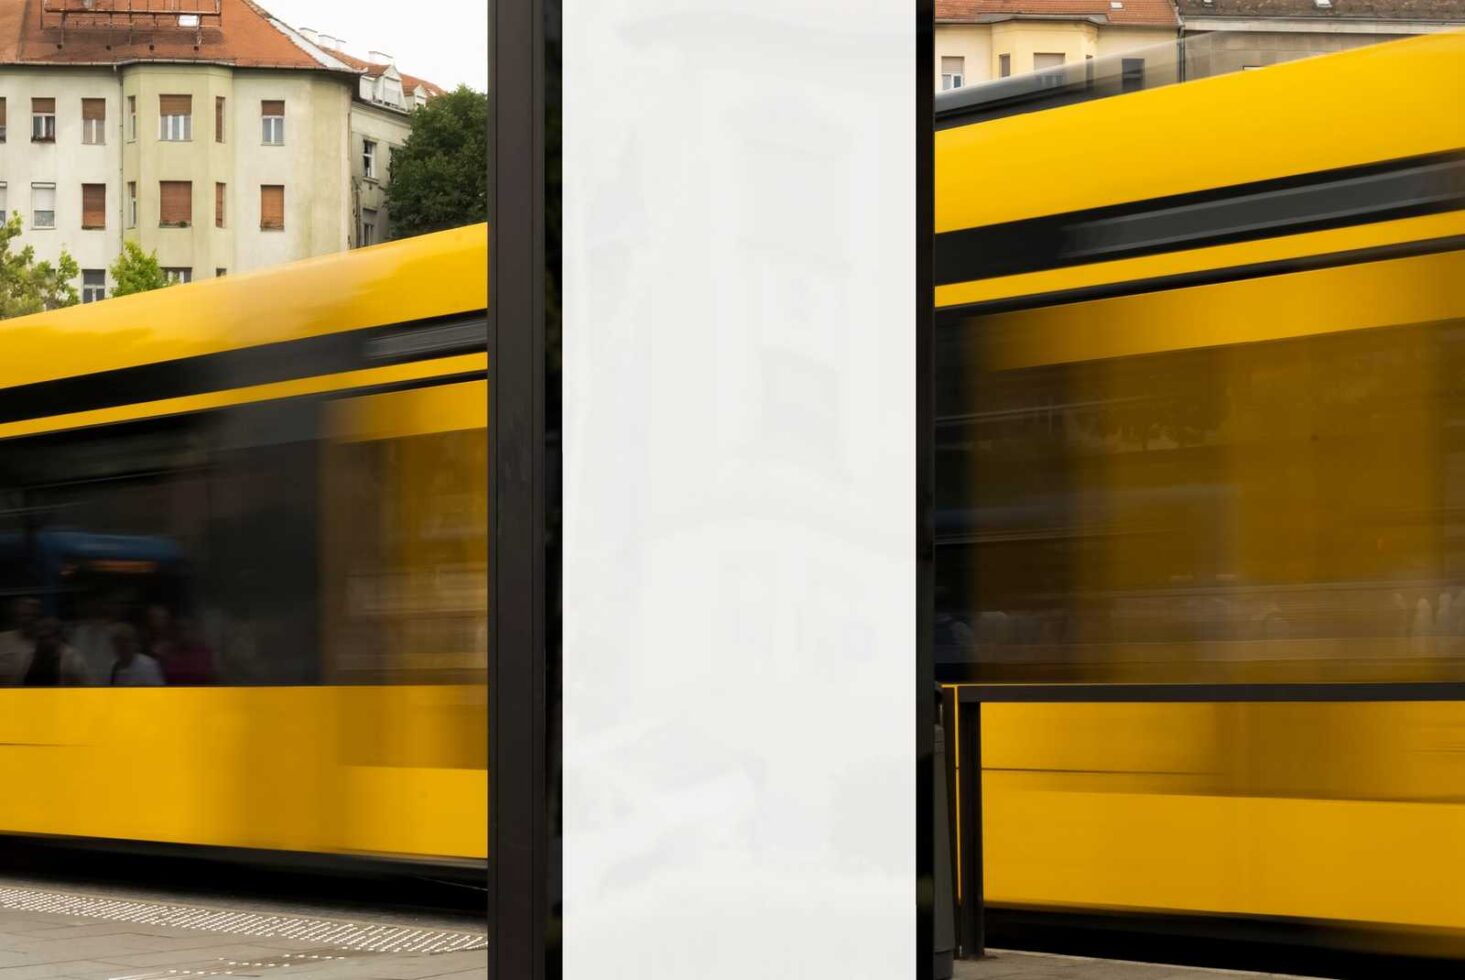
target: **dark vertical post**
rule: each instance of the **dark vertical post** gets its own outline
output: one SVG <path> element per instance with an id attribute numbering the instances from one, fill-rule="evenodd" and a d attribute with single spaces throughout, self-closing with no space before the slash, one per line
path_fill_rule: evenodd
<path id="1" fill-rule="evenodd" d="M 546 957 L 547 886 L 544 547 L 544 311 L 543 17 L 541 0 L 491 0 L 490 34 L 490 448 L 491 564 L 490 569 L 489 758 L 490 976 L 518 980 L 543 980 Z"/>
<path id="2" fill-rule="evenodd" d="M 932 336 L 934 313 L 934 193 L 933 189 L 934 91 L 933 0 L 915 0 L 915 229 L 915 238 L 916 468 L 916 629 L 915 646 L 916 742 L 916 816 L 917 978 L 925 980 L 933 975 L 935 941 L 933 903 L 935 893 L 933 796 L 934 708 L 932 692 L 935 677 L 933 657 L 934 549 L 933 500 L 934 461 Z"/>
<path id="3" fill-rule="evenodd" d="M 960 910 L 960 933 L 963 958 L 976 958 L 985 955 L 985 936 L 983 882 L 981 761 L 981 703 L 975 700 L 960 700 L 959 705 L 959 754 L 960 834 L 962 879 L 962 898 Z"/>
<path id="4" fill-rule="evenodd" d="M 945 750 L 945 771 L 947 811 L 948 853 L 953 864 L 957 862 L 959 853 L 958 840 L 961 810 L 957 796 L 959 792 L 957 762 L 959 751 L 956 738 L 957 720 L 959 709 L 958 688 L 954 686 L 940 687 L 941 707 L 941 724 L 943 729 Z M 953 867 L 951 876 L 953 909 L 960 915 L 960 895 L 958 869 Z M 958 931 L 958 945 L 962 941 Z"/>

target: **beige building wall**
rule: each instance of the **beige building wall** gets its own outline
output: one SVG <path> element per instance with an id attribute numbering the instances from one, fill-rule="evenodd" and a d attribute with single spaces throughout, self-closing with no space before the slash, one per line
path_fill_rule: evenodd
<path id="1" fill-rule="evenodd" d="M 1146 87 L 1178 81 L 1179 49 L 1178 29 L 1173 28 L 1112 27 L 1099 31 L 1097 58 L 1140 57 L 1145 61 L 1145 77 Z"/>
<path id="2" fill-rule="evenodd" d="M 937 92 L 942 91 L 943 57 L 957 57 L 962 59 L 965 73 L 964 85 L 976 84 L 992 79 L 994 61 L 991 50 L 991 26 L 986 24 L 974 25 L 938 25 L 935 31 L 934 47 L 935 51 L 935 87 Z"/>
<path id="3" fill-rule="evenodd" d="M 1144 51 L 1148 81 L 1175 81 L 1177 68 L 1176 27 L 1139 27 L 1106 25 L 1088 21 L 1036 20 L 1016 19 L 988 24 L 938 24 L 935 33 L 935 89 L 942 91 L 942 57 L 962 57 L 966 73 L 965 85 L 977 84 L 1000 77 L 999 55 L 1010 54 L 1012 75 L 1025 74 L 1034 70 L 1035 53 L 1063 53 L 1066 65 L 1083 62 L 1087 58 L 1103 58 Z"/>
<path id="4" fill-rule="evenodd" d="M 351 218 L 351 243 L 353 247 L 360 244 L 362 210 L 369 209 L 377 212 L 376 241 L 386 241 L 389 233 L 389 216 L 386 201 L 386 186 L 389 178 L 392 153 L 406 141 L 411 129 L 411 118 L 406 113 L 359 102 L 353 103 L 350 118 L 352 211 Z M 365 175 L 364 144 L 368 139 L 377 143 L 375 179 Z"/>
<path id="5" fill-rule="evenodd" d="M 322 73 L 238 71 L 234 79 L 236 144 L 235 169 L 237 187 L 232 194 L 238 219 L 232 233 L 239 272 L 347 249 L 350 229 L 349 198 L 348 122 L 351 90 L 346 81 Z M 265 231 L 260 228 L 261 187 L 269 183 L 285 186 L 285 230 Z M 286 102 L 285 145 L 264 146 L 261 125 L 261 101 L 281 98 Z"/>
<path id="6" fill-rule="evenodd" d="M 72 69 L 65 72 L 21 67 L 0 68 L 0 94 L 7 104 L 7 138 L 0 146 L 0 182 L 5 185 L 5 217 L 18 210 L 22 214 L 24 229 L 18 247 L 33 246 L 37 259 L 56 263 L 64 247 L 83 269 L 105 269 L 117 258 L 121 239 L 121 115 L 116 75 L 109 69 Z M 101 230 L 82 230 L 82 184 L 99 183 L 106 185 L 106 228 Z M 106 99 L 107 122 L 102 145 L 83 145 L 81 101 L 84 97 Z M 56 99 L 56 138 L 54 143 L 31 143 L 32 97 Z M 32 184 L 53 183 L 56 189 L 54 230 L 32 228 Z"/>
<path id="7" fill-rule="evenodd" d="M 214 97 L 232 98 L 232 72 L 222 67 L 172 64 L 146 64 L 126 67 L 121 74 L 124 111 L 129 99 L 136 99 L 136 133 L 128 132 L 123 154 L 123 182 L 137 185 L 137 222 L 126 231 L 146 251 L 156 251 L 159 263 L 165 268 L 191 268 L 193 279 L 208 278 L 216 267 L 227 267 L 228 248 L 214 228 L 214 182 L 231 182 L 234 173 L 229 132 L 223 145 L 215 142 Z M 189 181 L 192 185 L 192 217 L 188 227 L 160 227 L 161 181 Z M 162 141 L 160 99 L 164 95 L 189 95 L 192 102 L 191 140 Z"/>
<path id="8" fill-rule="evenodd" d="M 128 97 L 137 97 L 137 139 L 125 142 L 122 155 L 123 187 L 135 181 L 138 193 L 137 225 L 126 230 L 166 268 L 191 268 L 194 280 L 213 277 L 219 269 L 242 272 L 347 248 L 349 233 L 347 126 L 351 80 L 313 72 L 235 70 L 213 66 L 145 64 L 123 70 L 122 106 Z M 191 95 L 193 115 L 191 141 L 160 140 L 160 95 Z M 160 227 L 161 181 L 184 180 L 192 182 L 192 221 L 189 227 Z M 260 226 L 262 185 L 284 186 L 285 229 L 264 231 Z M 266 145 L 263 138 L 262 101 L 281 100 L 285 103 L 284 145 Z M 224 228 L 215 226 L 215 184 L 225 184 Z M 215 98 L 225 98 L 225 129 L 222 143 L 215 134 Z"/>
<path id="9" fill-rule="evenodd" d="M 1000 77 L 999 65 L 1001 54 L 1011 55 L 1011 74 L 1017 75 L 1035 71 L 1035 55 L 1039 53 L 1060 53 L 1064 55 L 1064 65 L 1082 63 L 1086 58 L 1096 56 L 1100 26 L 1091 22 L 1014 20 L 993 24 L 992 32 L 991 78 Z"/>

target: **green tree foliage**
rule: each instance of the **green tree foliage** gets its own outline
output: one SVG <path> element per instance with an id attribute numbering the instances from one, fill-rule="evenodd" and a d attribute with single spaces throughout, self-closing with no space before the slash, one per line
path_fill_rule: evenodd
<path id="1" fill-rule="evenodd" d="M 18 250 L 12 248 L 13 241 L 22 233 L 22 218 L 16 212 L 0 229 L 0 318 L 15 317 L 76 304 L 79 300 L 78 290 L 72 283 L 80 274 L 79 264 L 63 249 L 56 266 L 46 261 L 35 262 L 33 247 L 28 245 Z"/>
<path id="2" fill-rule="evenodd" d="M 487 96 L 462 85 L 453 92 L 434 98 L 413 112 L 411 133 L 403 145 L 392 154 L 387 193 L 392 238 L 402 238 L 487 221 Z"/>
<path id="3" fill-rule="evenodd" d="M 123 251 L 110 269 L 111 276 L 115 284 L 110 295 L 114 297 L 149 291 L 167 286 L 168 281 L 156 257 L 156 252 L 146 254 L 134 240 L 126 240 L 123 244 Z"/>

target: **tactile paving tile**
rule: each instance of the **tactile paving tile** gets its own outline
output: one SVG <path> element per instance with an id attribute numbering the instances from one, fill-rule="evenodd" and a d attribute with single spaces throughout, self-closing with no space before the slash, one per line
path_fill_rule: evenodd
<path id="1" fill-rule="evenodd" d="M 0 908 L 238 935 L 254 938 L 277 938 L 316 944 L 323 949 L 350 950 L 384 953 L 436 953 L 487 948 L 487 934 L 396 925 L 357 923 L 293 915 L 277 915 L 194 906 L 136 901 L 0 886 Z"/>

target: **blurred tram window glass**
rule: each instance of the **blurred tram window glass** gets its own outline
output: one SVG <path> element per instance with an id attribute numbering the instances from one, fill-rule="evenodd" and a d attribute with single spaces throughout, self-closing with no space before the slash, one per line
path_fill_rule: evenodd
<path id="1" fill-rule="evenodd" d="M 289 399 L 206 413 L 7 441 L 0 459 L 0 599 L 32 596 L 62 622 L 71 643 L 81 645 L 88 631 L 124 620 L 137 627 L 145 642 L 176 641 L 204 648 L 208 664 L 170 682 L 287 685 L 327 683 L 482 683 L 486 660 L 486 436 L 481 418 L 486 395 L 480 382 L 357 397 Z"/>
<path id="2" fill-rule="evenodd" d="M 949 674 L 988 679 L 1119 680 L 1309 680 L 1458 679 L 1465 673 L 1465 426 L 1465 323 L 1447 322 L 1001 370 L 984 355 L 979 319 L 947 327 L 938 358 L 937 657 Z"/>

